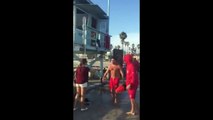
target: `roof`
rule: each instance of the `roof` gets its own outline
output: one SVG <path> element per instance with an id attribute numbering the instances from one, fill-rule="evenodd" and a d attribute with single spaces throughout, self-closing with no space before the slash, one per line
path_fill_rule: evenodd
<path id="1" fill-rule="evenodd" d="M 106 13 L 97 5 L 91 4 L 76 4 L 76 6 L 86 12 L 94 15 L 101 19 L 108 19 L 108 17 Z"/>
<path id="2" fill-rule="evenodd" d="M 93 3 L 89 0 L 72 0 L 76 2 L 76 4 L 88 4 Z"/>

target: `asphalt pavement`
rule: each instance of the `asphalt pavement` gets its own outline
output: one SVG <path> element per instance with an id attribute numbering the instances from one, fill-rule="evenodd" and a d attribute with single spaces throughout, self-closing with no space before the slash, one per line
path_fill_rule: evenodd
<path id="1" fill-rule="evenodd" d="M 80 111 L 80 106 L 78 103 L 78 109 L 75 111 L 73 111 L 74 115 L 74 120 L 139 120 L 140 116 L 139 114 L 138 114 L 134 116 L 130 115 L 126 115 L 126 112 L 130 111 L 130 103 L 127 91 L 124 92 L 119 94 L 118 97 L 118 103 L 116 104 L 113 103 L 110 94 L 108 87 L 108 85 L 107 84 L 101 87 L 98 85 L 89 91 L 88 91 L 86 96 L 91 102 L 89 106 L 87 107 L 90 108 L 86 111 Z M 136 100 L 138 104 L 139 107 L 140 105 L 140 89 L 138 88 L 136 96 Z"/>

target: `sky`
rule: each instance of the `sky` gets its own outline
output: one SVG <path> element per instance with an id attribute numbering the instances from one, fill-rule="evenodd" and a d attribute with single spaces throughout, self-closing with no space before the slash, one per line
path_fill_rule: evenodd
<path id="1" fill-rule="evenodd" d="M 135 46 L 140 43 L 140 39 L 139 41 L 140 35 L 140 31 L 139 33 L 140 25 L 140 11 L 139 7 L 140 5 L 139 0 L 110 0 L 110 18 L 109 33 L 112 37 L 111 38 L 111 44 L 114 46 L 120 45 L 121 47 L 121 41 L 119 37 L 119 34 L 124 31 L 125 32 L 127 33 L 127 38 L 124 40 L 129 42 L 131 46 L 133 42 L 135 45 Z M 99 5 L 107 14 L 107 4 L 108 0 L 91 0 L 93 3 Z"/>

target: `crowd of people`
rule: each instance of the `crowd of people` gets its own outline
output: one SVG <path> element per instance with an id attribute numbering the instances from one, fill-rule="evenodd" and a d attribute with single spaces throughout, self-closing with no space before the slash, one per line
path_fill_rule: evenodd
<path id="1" fill-rule="evenodd" d="M 130 54 L 126 54 L 123 58 L 123 60 L 125 64 L 122 66 L 117 62 L 116 58 L 111 58 L 111 61 L 106 69 L 103 70 L 103 76 L 101 79 L 103 84 L 106 80 L 107 75 L 109 75 L 109 88 L 112 98 L 113 103 L 117 104 L 118 102 L 117 96 L 119 87 L 123 87 L 123 90 L 127 90 L 131 105 L 131 107 L 130 111 L 125 114 L 131 115 L 135 115 L 136 114 L 138 109 L 138 105 L 136 101 L 135 100 L 137 90 L 139 83 L 139 79 L 140 63 Z M 81 111 L 89 110 L 88 109 L 88 103 L 86 102 L 90 101 L 85 97 L 86 93 L 86 89 L 88 85 L 88 76 L 90 69 L 87 65 L 87 60 L 85 59 L 81 59 L 80 64 L 76 69 L 74 76 L 75 91 L 74 96 L 74 108 L 72 109 L 76 110 L 77 108 L 77 102 L 80 102 Z M 118 83 L 122 80 L 124 86 L 122 86 Z"/>

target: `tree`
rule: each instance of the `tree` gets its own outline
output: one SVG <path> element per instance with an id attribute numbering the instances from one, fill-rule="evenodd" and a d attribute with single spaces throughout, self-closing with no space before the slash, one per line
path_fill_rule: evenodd
<path id="1" fill-rule="evenodd" d="M 131 47 L 129 47 L 129 52 L 131 49 Z"/>
<path id="2" fill-rule="evenodd" d="M 120 35 L 121 42 L 122 46 L 122 51 L 123 49 L 124 40 L 127 38 L 127 34 L 125 32 L 121 32 Z"/>
<path id="3" fill-rule="evenodd" d="M 125 50 L 126 52 L 127 50 L 127 42 L 124 42 Z"/>
<path id="4" fill-rule="evenodd" d="M 130 44 L 127 40 L 126 44 L 127 46 L 127 52 L 130 50 L 128 49 Z"/>
<path id="5" fill-rule="evenodd" d="M 118 45 L 117 48 L 120 49 L 120 45 Z"/>
<path id="6" fill-rule="evenodd" d="M 111 43 L 110 46 L 110 52 L 113 48 L 113 45 Z"/>
<path id="7" fill-rule="evenodd" d="M 133 42 L 132 47 L 132 55 L 134 53 L 135 49 L 135 44 Z"/>
<path id="8" fill-rule="evenodd" d="M 140 44 L 137 45 L 138 50 L 138 54 L 140 50 Z"/>

